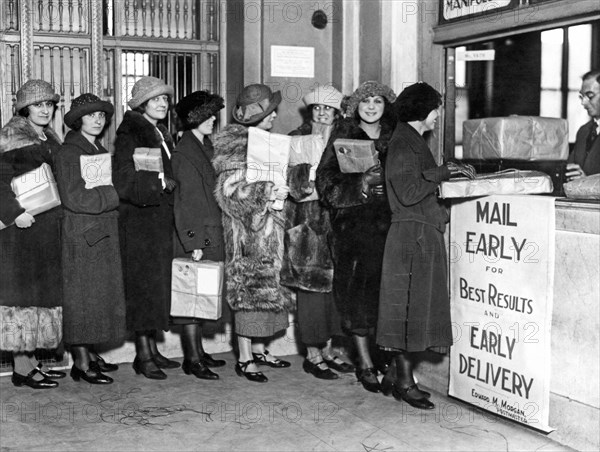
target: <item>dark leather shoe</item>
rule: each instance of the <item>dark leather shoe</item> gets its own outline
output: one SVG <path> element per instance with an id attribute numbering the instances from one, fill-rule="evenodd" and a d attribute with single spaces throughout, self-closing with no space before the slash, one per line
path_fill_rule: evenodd
<path id="1" fill-rule="evenodd" d="M 173 369 L 178 368 L 182 365 L 178 362 L 173 360 L 169 360 L 169 359 L 160 354 L 156 354 L 158 355 L 154 355 L 152 359 L 153 359 L 157 366 L 162 369 Z"/>
<path id="2" fill-rule="evenodd" d="M 322 361 L 318 363 L 313 363 L 306 358 L 303 363 L 303 368 L 306 373 L 310 373 L 314 376 L 319 379 L 330 380 L 338 379 L 340 377 L 329 368 L 322 369 L 324 368 L 318 367 L 322 364 L 326 362 Z"/>
<path id="3" fill-rule="evenodd" d="M 43 371 L 42 369 L 42 365 L 40 362 L 36 368 L 39 374 L 40 373 L 44 378 L 49 379 L 61 379 L 66 377 L 66 373 L 64 372 L 54 370 L 50 369 L 47 371 Z"/>
<path id="4" fill-rule="evenodd" d="M 116 364 L 111 363 L 107 363 L 99 354 L 95 354 L 95 360 L 90 362 L 90 369 L 91 369 L 97 372 L 110 372 L 118 370 L 119 366 Z"/>
<path id="5" fill-rule="evenodd" d="M 21 375 L 17 373 L 13 372 L 11 379 L 14 386 L 19 387 L 23 386 L 27 386 L 34 389 L 46 389 L 53 388 L 58 386 L 58 382 L 52 380 L 47 378 L 37 381 L 33 379 L 33 375 L 39 372 L 37 368 L 33 370 L 26 376 Z"/>
<path id="6" fill-rule="evenodd" d="M 143 374 L 146 378 L 150 379 L 163 380 L 167 378 L 166 374 L 160 370 L 152 358 L 141 360 L 136 356 L 132 365 L 133 368 L 136 374 Z"/>
<path id="7" fill-rule="evenodd" d="M 247 372 L 246 370 L 249 365 L 256 362 L 254 360 L 250 360 L 245 362 L 237 362 L 235 366 L 235 371 L 238 376 L 243 376 L 250 381 L 264 383 L 268 381 L 268 378 L 261 372 Z"/>
<path id="8" fill-rule="evenodd" d="M 268 350 L 265 350 L 265 352 L 260 354 L 252 353 L 255 362 L 258 364 L 266 365 L 273 368 L 286 368 L 291 366 L 290 362 L 276 358 L 273 360 L 268 360 L 267 357 L 269 354 Z"/>
<path id="9" fill-rule="evenodd" d="M 184 359 L 182 366 L 183 371 L 187 375 L 192 374 L 201 379 L 214 380 L 219 379 L 219 375 L 211 371 L 204 363 L 200 362 L 192 362 Z"/>
<path id="10" fill-rule="evenodd" d="M 376 393 L 380 391 L 381 387 L 377 378 L 377 371 L 373 368 L 368 368 L 364 369 L 356 369 L 356 375 L 358 380 L 363 386 L 368 391 Z"/>
<path id="11" fill-rule="evenodd" d="M 345 362 L 335 355 L 331 360 L 323 358 L 325 363 L 331 368 L 339 372 L 346 373 L 355 372 L 355 366 L 346 362 Z"/>
<path id="12" fill-rule="evenodd" d="M 210 367 L 221 367 L 227 364 L 225 360 L 214 359 L 211 355 L 207 354 L 209 353 L 204 353 L 200 358 L 200 362 L 202 362 L 205 366 Z"/>
<path id="13" fill-rule="evenodd" d="M 412 406 L 419 409 L 423 409 L 430 410 L 435 408 L 435 406 L 428 398 L 420 396 L 418 388 L 416 384 L 414 384 L 405 388 L 400 388 L 394 385 L 392 392 L 393 397 L 397 400 L 402 400 L 406 402 Z"/>
<path id="14" fill-rule="evenodd" d="M 79 381 L 81 379 L 91 384 L 109 384 L 113 383 L 113 379 L 99 372 L 94 371 L 91 369 L 84 371 L 73 365 L 70 374 L 71 378 L 75 381 Z"/>

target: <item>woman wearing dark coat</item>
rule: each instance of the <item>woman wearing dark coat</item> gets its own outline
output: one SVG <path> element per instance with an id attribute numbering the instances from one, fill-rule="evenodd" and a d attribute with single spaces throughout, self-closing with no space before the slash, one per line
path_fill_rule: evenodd
<path id="1" fill-rule="evenodd" d="M 214 190 L 216 183 L 216 175 L 211 163 L 214 152 L 213 146 L 209 136 L 212 132 L 217 113 L 224 107 L 223 98 L 204 91 L 196 91 L 183 99 L 174 107 L 184 132 L 174 151 L 172 162 L 174 178 L 177 184 L 174 194 L 174 209 L 176 232 L 176 257 L 189 257 L 196 261 L 202 260 L 221 261 L 225 260 L 221 211 L 215 199 Z M 208 368 L 226 365 L 225 360 L 216 360 L 203 351 L 202 342 L 202 334 L 199 318 L 175 317 L 170 322 L 183 325 L 182 339 L 184 356 L 183 369 L 186 374 L 193 374 L 200 379 L 217 379 L 218 375 Z"/>
<path id="2" fill-rule="evenodd" d="M 355 368 L 334 355 L 332 347 L 332 336 L 342 334 L 340 317 L 332 295 L 333 263 L 328 243 L 328 236 L 331 231 L 329 211 L 319 203 L 314 182 L 320 156 L 313 162 L 291 166 L 288 171 L 288 184 L 290 188 L 290 196 L 285 208 L 286 216 L 286 247 L 281 275 L 282 283 L 297 290 L 297 315 L 300 337 L 307 350 L 307 355 L 303 365 L 304 371 L 322 379 L 337 379 L 338 375 L 330 369 L 342 372 L 353 372 Z M 303 125 L 289 134 L 293 136 L 319 134 L 327 141 L 340 117 L 343 95 L 332 86 L 318 86 L 303 98 L 309 118 Z"/>
<path id="3" fill-rule="evenodd" d="M 264 340 L 288 328 L 288 312 L 293 306 L 292 292 L 280 284 L 280 272 L 283 258 L 285 221 L 282 211 L 273 208 L 276 200 L 286 200 L 289 190 L 286 185 L 274 190 L 272 182 L 246 180 L 248 143 L 248 128 L 252 126 L 265 130 L 270 130 L 281 98 L 281 92 L 273 93 L 266 85 L 254 84 L 245 87 L 238 97 L 233 110 L 233 118 L 237 124 L 228 125 L 215 137 L 215 155 L 213 163 L 217 177 L 215 196 L 222 210 L 226 258 L 225 263 L 227 300 L 234 314 L 234 323 L 239 355 L 235 368 L 237 374 L 246 378 L 250 381 L 263 383 L 269 380 L 258 368 L 258 364 L 276 368 L 289 367 L 291 363 L 277 358 L 266 350 Z"/>
<path id="4" fill-rule="evenodd" d="M 128 104 L 134 111 L 127 111 L 117 131 L 113 168 L 113 183 L 120 197 L 119 220 L 121 252 L 124 275 L 126 303 L 126 318 L 128 330 L 136 333 L 136 356 L 133 365 L 135 371 L 150 379 L 164 379 L 168 376 L 160 369 L 179 367 L 180 363 L 168 359 L 159 353 L 156 343 L 157 330 L 167 330 L 169 323 L 174 224 L 173 215 L 173 190 L 175 186 L 171 167 L 172 139 L 167 129 L 160 122 L 167 116 L 174 89 L 157 78 L 146 76 L 137 81 L 132 90 L 132 96 Z M 133 155 L 137 148 L 160 148 L 163 172 L 140 169 L 136 172 Z"/>
<path id="5" fill-rule="evenodd" d="M 49 83 L 41 80 L 29 80 L 17 91 L 16 114 L 0 131 L 0 219 L 7 227 L 0 232 L 0 315 L 3 325 L 0 337 L 0 349 L 13 353 L 14 369 L 11 380 L 15 386 L 28 386 L 36 389 L 57 387 L 58 383 L 52 379 L 66 377 L 65 373 L 44 369 L 32 353 L 37 349 L 56 349 L 62 339 L 62 274 L 60 244 L 60 206 L 32 217 L 21 205 L 11 187 L 12 179 L 37 168 L 46 163 L 53 167 L 53 155 L 60 148 L 61 140 L 50 126 L 59 97 Z"/>
<path id="6" fill-rule="evenodd" d="M 376 393 L 380 389 L 377 374 L 369 349 L 369 335 L 373 334 L 377 321 L 379 298 L 379 288 L 384 245 L 390 219 L 389 209 L 383 188 L 382 170 L 385 166 L 387 144 L 392 132 L 393 122 L 390 118 L 390 105 L 395 99 L 395 95 L 389 87 L 375 82 L 369 81 L 362 83 L 346 101 L 346 120 L 339 124 L 324 153 L 318 168 L 316 182 L 321 202 L 330 209 L 332 227 L 331 242 L 334 265 L 333 293 L 345 327 L 352 335 L 357 348 L 359 363 L 356 374 L 365 389 Z M 332 143 L 338 138 L 347 138 L 361 140 L 374 140 L 381 164 L 371 168 L 365 173 L 342 173 Z"/>
<path id="7" fill-rule="evenodd" d="M 119 244 L 118 217 L 119 197 L 106 174 L 101 174 L 102 166 L 92 160 L 93 156 L 111 157 L 98 140 L 114 110 L 113 105 L 87 93 L 74 99 L 64 119 L 67 126 L 72 129 L 67 135 L 63 146 L 56 155 L 56 177 L 64 212 L 62 225 L 63 283 L 64 297 L 63 301 L 64 341 L 69 344 L 75 359 L 70 376 L 77 381 L 81 379 L 93 384 L 108 384 L 114 381 L 101 372 L 116 370 L 116 365 L 107 364 L 89 350 L 93 344 L 119 341 L 125 337 L 125 304 Z"/>
<path id="8" fill-rule="evenodd" d="M 385 177 L 389 203 L 392 213 L 392 223 L 386 240 L 381 283 L 381 297 L 377 330 L 377 344 L 395 355 L 382 382 L 382 391 L 421 409 L 433 409 L 434 405 L 429 399 L 429 393 L 419 389 L 414 380 L 411 354 L 432 348 L 449 347 L 452 341 L 447 283 L 446 254 L 443 235 L 448 217 L 446 208 L 436 194 L 440 183 L 455 174 L 463 174 L 473 178 L 474 172 L 471 166 L 449 163 L 438 167 L 422 134 L 433 129 L 442 103 L 440 94 L 426 83 L 417 83 L 406 88 L 399 96 L 394 106 L 399 121 L 389 143 Z"/>

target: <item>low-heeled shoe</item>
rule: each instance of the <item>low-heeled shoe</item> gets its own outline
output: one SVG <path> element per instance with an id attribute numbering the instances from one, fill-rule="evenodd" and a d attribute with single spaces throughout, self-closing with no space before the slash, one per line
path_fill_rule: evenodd
<path id="1" fill-rule="evenodd" d="M 40 362 L 36 368 L 39 374 L 40 373 L 44 378 L 51 379 L 61 379 L 66 377 L 66 373 L 64 372 L 54 370 L 50 369 L 47 371 L 42 370 L 42 365 Z"/>
<path id="2" fill-rule="evenodd" d="M 183 371 L 187 375 L 194 374 L 198 379 L 214 380 L 219 379 L 219 375 L 211 371 L 206 365 L 201 362 L 192 362 L 184 359 L 182 366 Z"/>
<path id="3" fill-rule="evenodd" d="M 426 397 L 415 398 L 408 395 L 418 389 L 416 384 L 414 384 L 405 388 L 400 388 L 395 384 L 392 393 L 393 397 L 397 400 L 402 400 L 406 402 L 410 405 L 416 408 L 421 409 L 429 410 L 435 408 L 435 405 Z"/>
<path id="4" fill-rule="evenodd" d="M 265 353 L 252 353 L 255 363 L 258 364 L 266 365 L 273 368 L 286 368 L 291 366 L 290 362 L 276 358 L 271 361 L 267 359 L 267 355 L 269 355 L 268 349 L 263 352 Z"/>
<path id="5" fill-rule="evenodd" d="M 328 365 L 328 367 L 339 372 L 346 373 L 355 372 L 355 366 L 344 361 L 336 356 L 332 359 L 328 359 L 324 358 L 324 362 Z M 337 361 L 338 359 L 341 363 Z"/>
<path id="6" fill-rule="evenodd" d="M 215 359 L 209 354 L 208 353 L 204 353 L 200 358 L 200 362 L 202 362 L 205 366 L 210 367 L 221 367 L 227 364 L 225 360 Z"/>
<path id="7" fill-rule="evenodd" d="M 118 370 L 119 366 L 116 364 L 111 363 L 107 363 L 101 356 L 96 354 L 96 360 L 90 362 L 90 368 L 97 372 L 112 372 Z"/>
<path id="8" fill-rule="evenodd" d="M 173 369 L 178 368 L 182 365 L 179 362 L 172 360 L 169 359 L 159 354 L 154 356 L 152 358 L 157 366 L 162 369 Z"/>
<path id="9" fill-rule="evenodd" d="M 313 363 L 306 358 L 303 363 L 303 370 L 307 373 L 309 373 L 319 379 L 330 380 L 338 379 L 340 377 L 330 369 L 328 368 L 323 369 L 319 367 L 321 363 L 324 363 L 324 361 L 320 361 L 318 364 Z"/>
<path id="10" fill-rule="evenodd" d="M 58 386 L 58 382 L 47 378 L 45 378 L 39 381 L 34 380 L 32 376 L 39 372 L 37 369 L 33 369 L 26 377 L 17 373 L 13 372 L 11 379 L 14 386 L 18 387 L 27 386 L 34 389 L 48 389 L 53 388 Z"/>
<path id="11" fill-rule="evenodd" d="M 356 375 L 357 379 L 363 386 L 368 391 L 376 393 L 380 391 L 381 387 L 377 378 L 377 371 L 373 368 L 368 368 L 364 369 L 356 369 Z"/>
<path id="12" fill-rule="evenodd" d="M 247 367 L 251 364 L 256 362 L 254 360 L 250 360 L 245 362 L 237 362 L 235 366 L 235 371 L 238 376 L 243 376 L 250 381 L 261 383 L 264 383 L 268 381 L 268 378 L 261 372 L 250 372 L 246 371 Z"/>
<path id="13" fill-rule="evenodd" d="M 93 371 L 92 369 L 88 369 L 85 371 L 80 369 L 74 364 L 70 373 L 71 378 L 75 381 L 79 381 L 81 379 L 91 384 L 109 384 L 113 383 L 113 379 L 105 375 L 100 372 Z"/>
<path id="14" fill-rule="evenodd" d="M 149 379 L 163 380 L 167 378 L 167 375 L 158 368 L 156 364 L 152 358 L 141 360 L 136 357 L 133 361 L 132 366 L 136 374 L 141 374 L 140 373 Z"/>

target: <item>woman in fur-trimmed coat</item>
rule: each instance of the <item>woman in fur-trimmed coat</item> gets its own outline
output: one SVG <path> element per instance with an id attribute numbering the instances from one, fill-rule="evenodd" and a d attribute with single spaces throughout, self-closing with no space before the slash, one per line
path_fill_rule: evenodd
<path id="1" fill-rule="evenodd" d="M 375 368 L 370 354 L 368 337 L 373 334 L 377 323 L 381 269 L 386 236 L 390 221 L 390 213 L 383 185 L 383 171 L 388 142 L 393 130 L 393 123 L 390 119 L 391 105 L 396 96 L 389 87 L 375 82 L 363 82 L 346 101 L 346 120 L 340 122 L 323 155 L 317 171 L 316 183 L 321 202 L 330 209 L 332 228 L 331 239 L 334 267 L 333 293 L 345 327 L 353 336 L 357 348 L 359 363 L 357 378 L 367 390 L 377 393 L 380 389 Z M 333 144 L 338 137 L 360 140 L 374 140 L 381 164 L 373 167 L 364 173 L 341 173 Z"/>
<path id="2" fill-rule="evenodd" d="M 238 338 L 239 357 L 235 368 L 237 374 L 255 382 L 267 382 L 267 377 L 258 371 L 257 364 L 263 364 L 272 367 L 289 367 L 290 363 L 276 358 L 267 351 L 262 340 L 286 329 L 288 325 L 288 311 L 293 305 L 291 291 L 280 284 L 280 274 L 284 249 L 284 233 L 285 221 L 282 211 L 273 210 L 274 199 L 285 200 L 289 189 L 283 186 L 274 191 L 272 182 L 246 182 L 247 162 L 248 126 L 255 126 L 264 130 L 269 130 L 276 115 L 275 110 L 281 99 L 280 92 L 272 93 L 268 86 L 256 84 L 246 87 L 238 97 L 233 116 L 237 124 L 227 126 L 215 137 L 213 165 L 217 176 L 215 195 L 223 214 L 223 222 L 226 258 L 226 291 L 228 303 L 234 312 L 235 332 Z"/>
<path id="3" fill-rule="evenodd" d="M 57 207 L 45 212 L 32 216 L 22 207 L 11 187 L 11 180 L 39 167 L 45 163 L 54 167 L 53 154 L 60 148 L 61 140 L 50 125 L 59 98 L 50 84 L 41 80 L 30 80 L 17 91 L 17 114 L 0 130 L 0 219 L 7 227 L 0 231 L 0 315 L 2 322 L 0 340 L 0 349 L 13 352 L 14 366 L 12 381 L 15 386 L 27 386 L 38 389 L 56 387 L 58 383 L 49 379 L 63 377 L 65 373 L 45 372 L 32 353 L 37 349 L 55 349 L 62 339 L 62 277 L 60 232 L 61 208 Z"/>

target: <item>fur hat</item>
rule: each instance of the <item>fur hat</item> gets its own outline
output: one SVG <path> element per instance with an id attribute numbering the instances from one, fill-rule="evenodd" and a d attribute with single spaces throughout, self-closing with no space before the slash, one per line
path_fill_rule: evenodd
<path id="1" fill-rule="evenodd" d="M 128 102 L 128 104 L 131 109 L 135 109 L 148 100 L 158 96 L 166 94 L 172 99 L 174 94 L 174 90 L 172 86 L 166 84 L 161 80 L 157 78 L 149 76 L 143 76 L 134 85 L 132 89 L 131 98 Z"/>
<path id="2" fill-rule="evenodd" d="M 85 93 L 74 99 L 71 104 L 71 107 L 64 117 L 64 121 L 67 126 L 72 129 L 75 122 L 82 117 L 93 112 L 103 111 L 106 115 L 106 122 L 108 122 L 114 112 L 114 106 L 109 102 L 101 100 L 100 98 L 90 93 Z"/>
<path id="3" fill-rule="evenodd" d="M 419 82 L 405 88 L 399 95 L 394 104 L 395 113 L 398 121 L 406 122 L 415 121 L 420 121 L 425 120 L 431 111 L 437 109 L 442 103 L 442 97 L 439 92 L 425 82 Z"/>
<path id="4" fill-rule="evenodd" d="M 232 114 L 235 121 L 241 124 L 246 125 L 257 123 L 272 113 L 277 107 L 282 99 L 280 90 L 273 93 L 268 86 L 261 84 L 252 84 L 244 88 L 237 98 Z"/>
<path id="5" fill-rule="evenodd" d="M 303 97 L 303 100 L 306 106 L 317 104 L 329 106 L 338 110 L 341 110 L 341 105 L 344 95 L 331 85 L 323 86 L 319 84 L 316 88 Z"/>
<path id="6" fill-rule="evenodd" d="M 345 113 L 345 117 L 352 117 L 361 101 L 368 97 L 375 96 L 381 96 L 387 100 L 390 104 L 394 102 L 396 98 L 396 96 L 392 89 L 386 85 L 373 81 L 366 81 L 361 84 L 345 101 L 346 108 Z"/>
<path id="7" fill-rule="evenodd" d="M 23 84 L 16 94 L 16 105 L 15 107 L 17 112 L 23 108 L 40 102 L 49 101 L 56 103 L 60 100 L 60 96 L 56 94 L 54 89 L 51 84 L 45 81 L 37 79 L 30 80 Z"/>
<path id="8" fill-rule="evenodd" d="M 223 98 L 217 95 L 211 94 L 207 91 L 196 91 L 186 96 L 177 103 L 175 110 L 182 124 L 183 129 L 187 130 L 192 129 L 197 127 L 219 111 L 224 107 L 224 102 Z"/>

